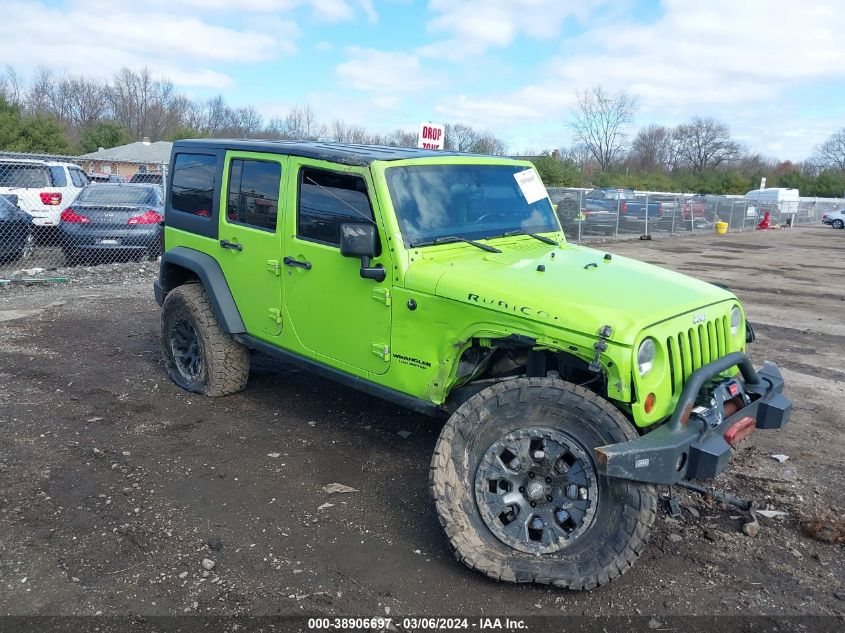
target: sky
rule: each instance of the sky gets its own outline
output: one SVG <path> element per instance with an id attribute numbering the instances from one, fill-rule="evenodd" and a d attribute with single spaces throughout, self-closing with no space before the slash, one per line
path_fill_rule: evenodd
<path id="1" fill-rule="evenodd" d="M 337 118 L 376 130 L 416 129 L 420 122 L 462 122 L 489 130 L 505 140 L 514 154 L 566 147 L 573 141 L 567 125 L 577 92 L 599 84 L 610 92 L 625 91 L 639 98 L 634 127 L 655 123 L 675 126 L 695 115 L 712 116 L 727 123 L 736 139 L 763 156 L 798 161 L 810 156 L 815 146 L 845 124 L 845 10 L 840 0 L 429 0 L 0 0 L 0 15 L 7 26 L 0 41 L 0 65 L 10 64 L 26 79 L 40 64 L 60 72 L 108 77 L 121 67 L 147 68 L 170 79 L 187 95 L 201 99 L 221 93 L 231 106 L 251 105 L 266 117 L 284 114 L 291 105 L 308 103 L 325 123 Z"/>

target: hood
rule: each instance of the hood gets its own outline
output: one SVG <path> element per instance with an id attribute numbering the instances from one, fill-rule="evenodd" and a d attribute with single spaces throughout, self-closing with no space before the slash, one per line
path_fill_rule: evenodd
<path id="1" fill-rule="evenodd" d="M 406 275 L 407 288 L 465 303 L 484 306 L 492 310 L 594 336 L 603 325 L 613 327 L 612 341 L 633 346 L 640 331 L 661 321 L 705 306 L 736 299 L 732 293 L 709 283 L 653 265 L 616 255 L 607 260 L 603 251 L 565 244 L 559 247 L 547 246 L 527 236 L 516 242 L 494 242 L 501 254 L 487 253 L 465 244 L 442 248 L 420 249 Z"/>

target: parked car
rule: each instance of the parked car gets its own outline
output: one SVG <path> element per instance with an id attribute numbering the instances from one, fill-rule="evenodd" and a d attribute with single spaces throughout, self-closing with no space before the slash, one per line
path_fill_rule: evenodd
<path id="1" fill-rule="evenodd" d="M 602 234 L 613 232 L 616 226 L 616 213 L 599 209 L 587 209 L 584 205 L 584 193 L 577 191 L 566 191 L 559 194 L 550 189 L 550 196 L 562 225 L 567 239 L 577 239 L 579 235 L 592 234 Z"/>
<path id="2" fill-rule="evenodd" d="M 97 263 L 104 261 L 115 255 L 137 255 L 143 257 L 158 256 L 160 249 L 161 225 L 164 215 L 162 189 L 156 185 L 110 184 L 100 184 L 87 186 L 62 213 L 59 230 L 60 240 L 66 263 L 72 265 L 90 258 Z"/>
<path id="3" fill-rule="evenodd" d="M 61 213 L 89 182 L 87 175 L 79 166 L 69 162 L 28 159 L 0 159 L 0 194 L 8 193 L 18 195 L 18 206 L 32 216 L 33 225 L 39 228 L 55 229 L 59 224 Z"/>
<path id="4" fill-rule="evenodd" d="M 17 204 L 17 196 L 10 194 L 2 194 L 0 198 L 0 261 L 23 259 L 32 254 L 34 246 L 34 238 L 32 220 L 31 216 L 19 208 Z"/>
<path id="5" fill-rule="evenodd" d="M 125 179 L 119 175 L 96 172 L 89 172 L 88 177 L 91 183 L 124 183 Z"/>
<path id="6" fill-rule="evenodd" d="M 635 221 L 644 221 L 647 216 L 649 220 L 658 219 L 663 215 L 663 207 L 661 201 L 648 201 L 643 197 L 638 197 L 633 190 L 619 189 L 595 189 L 588 192 L 584 198 L 584 208 L 588 211 L 609 212 L 614 214 L 618 213 L 620 221 L 624 222 Z"/>
<path id="7" fill-rule="evenodd" d="M 147 183 L 156 184 L 162 186 L 163 184 L 163 174 L 159 172 L 138 172 L 131 177 L 129 182 L 133 184 L 140 183 Z"/>
<path id="8" fill-rule="evenodd" d="M 316 393 L 322 379 L 334 380 L 414 411 L 445 417 L 427 475 L 439 521 L 458 560 L 486 575 L 503 581 L 544 583 L 572 589 L 593 589 L 625 573 L 643 550 L 658 507 L 658 488 L 693 479 L 711 479 L 728 467 L 734 446 L 755 428 L 779 429 L 787 422 L 792 404 L 782 393 L 784 380 L 773 362 L 756 371 L 744 350 L 751 340 L 741 303 L 729 289 L 641 262 L 563 242 L 560 224 L 534 166 L 529 161 L 419 149 L 323 143 L 204 139 L 175 141 L 168 176 L 165 252 L 153 290 L 160 308 L 163 366 L 175 384 L 186 391 L 218 397 L 242 391 L 248 383 L 251 348 L 313 373 Z M 324 443 L 335 437 L 325 429 Z"/>
<path id="9" fill-rule="evenodd" d="M 825 224 L 830 225 L 834 228 L 841 229 L 845 228 L 845 208 L 837 211 L 828 212 L 822 215 L 822 222 Z"/>

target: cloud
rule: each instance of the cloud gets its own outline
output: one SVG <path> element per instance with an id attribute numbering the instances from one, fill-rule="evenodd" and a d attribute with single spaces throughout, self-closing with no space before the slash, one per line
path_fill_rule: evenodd
<path id="1" fill-rule="evenodd" d="M 16 28 L 5 31 L 1 61 L 25 70 L 41 65 L 57 70 L 89 75 L 109 75 L 124 65 L 134 68 L 148 66 L 158 75 L 167 76 L 179 84 L 220 88 L 231 84 L 231 80 L 225 73 L 207 68 L 211 64 L 236 62 L 251 63 L 269 60 L 277 56 L 295 51 L 292 41 L 296 33 L 295 24 L 273 18 L 273 32 L 288 36 L 284 40 L 263 31 L 245 28 L 241 29 L 207 23 L 194 16 L 129 8 L 117 2 L 111 9 L 96 11 L 69 6 L 63 8 L 53 7 L 41 2 L 0 2 L 0 13 Z M 61 25 L 61 32 L 45 31 L 45 25 Z"/>
<path id="2" fill-rule="evenodd" d="M 355 17 L 357 5 L 366 14 L 369 19 L 374 21 L 377 16 L 371 0 L 287 0 L 225 0 L 145 0 L 143 4 L 147 8 L 156 8 L 178 13 L 187 12 L 198 14 L 206 14 L 210 12 L 239 14 L 248 13 L 280 14 L 288 13 L 301 8 L 308 8 L 318 17 L 330 22 L 350 20 Z M 101 8 L 114 9 L 117 5 L 129 10 L 139 5 L 135 0 L 75 0 L 78 5 L 94 10 Z"/>
<path id="3" fill-rule="evenodd" d="M 845 75 L 845 13 L 830 1 L 818 0 L 774 0 L 738 3 L 733 0 L 711 0 L 702 3 L 679 0 L 664 0 L 663 14 L 651 23 L 636 22 L 630 15 L 587 21 L 588 28 L 583 34 L 562 40 L 558 54 L 532 69 L 540 79 L 504 92 L 442 97 L 436 111 L 498 129 L 534 122 L 541 124 L 559 120 L 561 136 L 576 92 L 599 83 L 611 92 L 623 90 L 640 98 L 639 122 L 659 121 L 673 125 L 696 114 L 714 115 L 728 122 L 735 134 L 754 148 L 774 151 L 778 128 L 801 130 L 801 136 L 785 142 L 793 158 L 800 158 L 834 128 L 819 129 L 802 119 L 801 108 L 765 108 L 772 105 L 797 102 L 802 88 L 815 82 L 841 82 Z M 474 24 L 453 25 L 452 30 L 469 38 L 466 47 L 505 46 L 520 30 L 537 38 L 547 33 L 542 29 L 529 31 L 522 21 L 492 33 L 487 14 Z M 443 1 L 443 14 L 458 18 L 470 3 L 458 3 L 452 12 Z M 489 11 L 502 10 L 495 2 Z M 553 25 L 559 12 L 548 18 Z"/>
<path id="4" fill-rule="evenodd" d="M 482 53 L 492 47 L 507 47 L 520 35 L 537 39 L 550 39 L 559 36 L 562 24 L 568 17 L 583 21 L 597 5 L 605 4 L 608 0 L 430 0 L 429 9 L 435 15 L 429 23 L 429 31 L 436 36 L 444 37 L 420 49 L 423 54 L 430 57 L 457 60 L 465 57 Z"/>
<path id="5" fill-rule="evenodd" d="M 376 93 L 383 96 L 419 92 L 432 87 L 434 82 L 423 71 L 418 56 L 410 53 L 381 51 L 369 48 L 351 47 L 347 50 L 349 59 L 337 65 L 336 72 L 342 82 L 358 90 Z"/>

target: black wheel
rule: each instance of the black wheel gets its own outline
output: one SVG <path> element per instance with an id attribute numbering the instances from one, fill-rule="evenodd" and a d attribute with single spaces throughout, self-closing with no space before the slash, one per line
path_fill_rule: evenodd
<path id="1" fill-rule="evenodd" d="M 845 228 L 845 223 L 844 221 L 839 219 L 835 219 L 832 223 L 832 227 L 837 229 L 841 229 Z"/>
<path id="2" fill-rule="evenodd" d="M 62 249 L 64 260 L 64 265 L 67 267 L 77 266 L 86 263 L 83 254 L 79 250 L 69 247 Z"/>
<path id="3" fill-rule="evenodd" d="M 473 396 L 456 411 L 441 431 L 432 460 L 430 484 L 439 518 L 457 558 L 473 569 L 499 580 L 548 584 L 575 589 L 590 589 L 606 583 L 628 570 L 645 547 L 657 507 L 655 486 L 599 476 L 595 466 L 594 447 L 637 438 L 636 430 L 614 407 L 589 390 L 552 378 L 522 378 L 496 384 Z"/>
<path id="4" fill-rule="evenodd" d="M 165 365 L 170 378 L 179 386 L 188 391 L 211 396 L 225 396 L 240 391 L 246 386 L 249 370 L 249 353 L 246 347 L 234 340 L 232 336 L 222 330 L 217 322 L 211 305 L 202 286 L 198 284 L 186 284 L 168 292 L 162 307 L 162 346 Z"/>
<path id="5" fill-rule="evenodd" d="M 35 237 L 32 231 L 28 231 L 21 249 L 11 257 L 14 260 L 25 260 L 29 258 L 33 255 L 35 248 Z"/>

